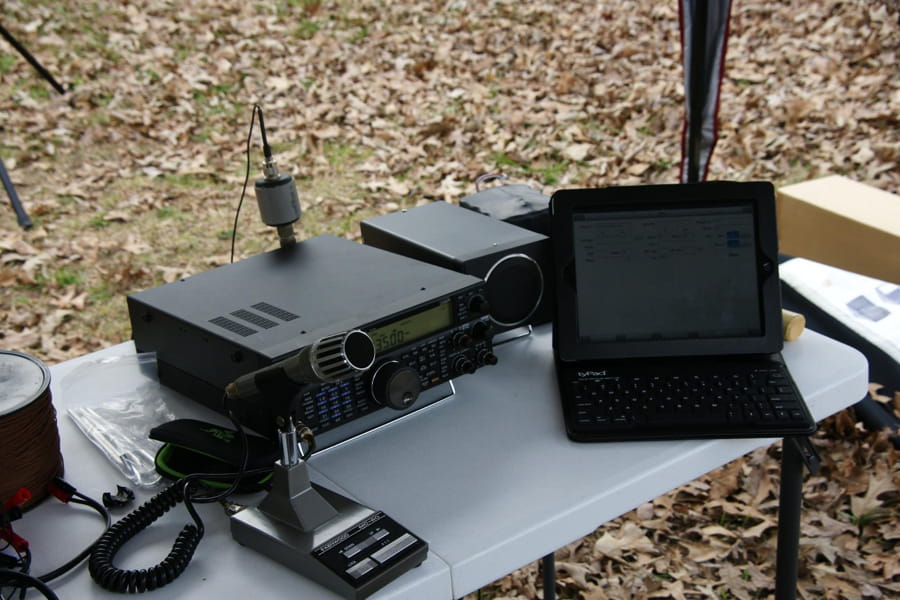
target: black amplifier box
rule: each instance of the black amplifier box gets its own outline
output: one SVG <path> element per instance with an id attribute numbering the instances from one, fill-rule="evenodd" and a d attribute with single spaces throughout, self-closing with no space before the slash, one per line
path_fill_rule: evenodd
<path id="1" fill-rule="evenodd" d="M 521 184 L 510 184 L 485 189 L 463 198 L 459 202 L 461 207 L 549 236 L 549 197 L 529 186 Z"/>
<path id="2" fill-rule="evenodd" d="M 551 246 L 548 236 L 448 203 L 439 201 L 405 210 L 371 218 L 361 222 L 361 231 L 364 243 L 420 260 L 480 277 L 485 280 L 491 318 L 500 331 L 528 325 L 544 323 L 552 319 L 554 296 L 552 292 Z"/>
<path id="3" fill-rule="evenodd" d="M 242 423 L 264 435 L 274 436 L 276 418 L 292 412 L 315 431 L 318 447 L 332 445 L 397 418 L 446 396 L 449 380 L 494 362 L 491 321 L 485 310 L 486 292 L 483 280 L 334 236 L 324 235 L 128 296 L 127 300 L 134 341 L 139 352 L 156 352 L 160 382 L 193 399 L 221 412 L 224 388 L 235 379 L 291 356 L 323 337 L 355 329 L 364 330 L 376 346 L 376 360 L 369 372 L 341 382 L 305 386 L 298 394 L 278 401 L 242 400 L 233 408 Z M 412 405 L 397 405 L 386 387 L 399 374 L 423 392 Z"/>

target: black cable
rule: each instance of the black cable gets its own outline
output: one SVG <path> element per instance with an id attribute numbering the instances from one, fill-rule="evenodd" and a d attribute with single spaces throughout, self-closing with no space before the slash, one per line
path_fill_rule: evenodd
<path id="1" fill-rule="evenodd" d="M 110 591 L 134 593 L 153 590 L 172 582 L 182 573 L 189 563 L 205 532 L 204 524 L 194 505 L 196 503 L 211 503 L 226 497 L 234 492 L 244 477 L 270 471 L 271 467 L 250 470 L 246 469 L 249 459 L 249 445 L 245 430 L 228 405 L 227 395 L 223 400 L 223 406 L 227 415 L 237 429 L 241 445 L 241 463 L 238 472 L 227 474 L 192 474 L 180 479 L 171 486 L 110 527 L 93 548 L 89 562 L 89 571 L 95 582 Z M 124 570 L 114 566 L 113 559 L 123 545 L 162 516 L 179 502 L 183 502 L 194 523 L 183 527 L 167 557 L 157 565 L 148 569 Z M 207 496 L 197 495 L 197 485 L 201 479 L 213 479 L 232 478 L 232 483 L 226 490 Z"/>
<path id="2" fill-rule="evenodd" d="M 174 581 L 188 565 L 204 534 L 204 524 L 194 505 L 196 503 L 212 503 L 225 498 L 235 492 L 243 478 L 271 471 L 271 466 L 248 470 L 249 454 L 249 444 L 246 432 L 229 405 L 229 399 L 226 394 L 223 398 L 223 409 L 238 433 L 241 446 L 241 461 L 238 471 L 231 473 L 195 473 L 182 478 L 109 528 L 94 545 L 88 564 L 90 573 L 95 582 L 110 591 L 134 593 L 154 590 Z M 195 524 L 183 526 L 168 556 L 157 565 L 148 569 L 124 570 L 114 566 L 113 559 L 123 545 L 162 516 L 179 502 L 183 502 Z M 231 485 L 223 491 L 204 496 L 198 495 L 198 485 L 202 480 L 231 478 Z M 310 445 L 308 456 L 315 448 L 311 430 L 303 426 L 304 440 Z"/>
<path id="3" fill-rule="evenodd" d="M 237 418 L 229 403 L 230 398 L 223 393 L 222 408 L 224 413 L 229 419 L 237 431 L 241 450 L 241 462 L 237 472 L 229 474 L 192 474 L 182 479 L 188 482 L 204 479 L 223 479 L 229 477 L 234 477 L 229 488 L 207 497 L 194 497 L 187 495 L 185 503 L 189 511 L 193 510 L 192 503 L 211 503 L 225 498 L 236 491 L 242 479 L 257 472 L 266 472 L 272 468 L 257 469 L 248 473 L 247 468 L 249 460 L 249 443 L 247 435 L 242 424 Z"/>
<path id="4" fill-rule="evenodd" d="M 264 156 L 268 160 L 272 160 L 272 152 L 267 140 L 266 132 L 264 123 L 263 112 L 260 106 L 256 105 L 259 119 L 260 131 L 262 140 L 262 144 Z"/>
<path id="5" fill-rule="evenodd" d="M 206 497 L 193 497 L 192 491 L 200 479 L 233 478 L 238 482 L 240 478 L 270 471 L 269 467 L 232 473 L 194 474 L 181 479 L 146 502 L 140 507 L 113 525 L 95 545 L 88 564 L 91 578 L 107 590 L 124 593 L 137 593 L 154 590 L 174 581 L 187 567 L 205 532 L 204 524 L 193 503 L 210 503 L 224 497 L 224 493 Z M 157 565 L 148 569 L 132 570 L 122 570 L 114 566 L 113 559 L 124 544 L 161 517 L 179 502 L 183 502 L 194 522 L 183 527 L 167 557 Z"/>
<path id="6" fill-rule="evenodd" d="M 181 574 L 189 563 L 204 533 L 202 521 L 195 519 L 195 525 L 185 525 L 179 533 L 169 554 L 158 564 L 148 569 L 132 570 L 123 570 L 113 566 L 113 559 L 124 544 L 155 521 L 182 500 L 180 486 L 173 484 L 112 525 L 94 546 L 88 564 L 92 579 L 102 587 L 110 591 L 134 593 L 157 589 L 171 582 Z"/>
<path id="7" fill-rule="evenodd" d="M 93 543 L 69 561 L 56 569 L 38 577 L 43 582 L 49 582 L 66 573 L 72 569 L 90 555 L 95 545 L 103 537 L 102 533 Z M 110 528 L 111 522 L 111 518 L 107 509 L 100 503 L 95 500 L 76 491 L 68 502 L 84 505 L 93 509 L 105 519 L 105 523 L 104 534 Z"/>
<path id="8" fill-rule="evenodd" d="M 32 560 L 32 556 L 30 548 L 26 547 L 22 553 L 16 552 L 20 559 L 19 571 L 27 575 L 30 575 L 30 568 Z M 27 588 L 21 587 L 19 595 L 19 599 L 24 600 L 25 598 Z"/>
<path id="9" fill-rule="evenodd" d="M 26 546 L 23 551 L 20 551 L 8 543 L 1 550 L 12 549 L 16 556 L 11 556 L 7 554 L 0 554 L 3 557 L 7 559 L 1 567 L 0 565 L 0 571 L 13 571 L 30 576 L 29 569 L 30 569 L 31 557 L 30 549 Z M 12 599 L 16 595 L 20 600 L 24 600 L 29 585 L 13 585 L 9 582 L 4 581 L 0 575 L 0 600 Z M 3 590 L 4 587 L 10 587 L 11 591 L 9 596 L 4 595 Z M 11 532 L 11 527 L 7 524 L 7 529 Z"/>
<path id="10" fill-rule="evenodd" d="M 0 556 L 7 560 L 0 567 L 5 568 L 11 568 L 5 565 L 14 565 L 20 571 L 27 573 L 30 565 L 30 549 L 26 546 L 22 552 L 13 547 L 8 541 L 0 550 Z M 9 549 L 12 549 L 16 556 L 12 556 L 3 552 Z M 6 528 L 10 531 L 12 531 L 11 526 L 7 525 Z"/>
<path id="11" fill-rule="evenodd" d="M 250 174 L 250 147 L 256 115 L 258 111 L 262 120 L 262 114 L 260 106 L 254 103 L 251 115 L 251 122 L 246 143 L 246 172 L 241 194 L 235 215 L 232 233 L 230 262 L 233 263 L 234 259 L 237 229 L 239 216 L 245 196 Z"/>
<path id="12" fill-rule="evenodd" d="M 24 551 L 20 557 L 21 563 L 20 570 L 26 573 L 30 573 L 30 568 L 32 560 L 32 554 L 30 548 L 26 547 Z"/>
<path id="13" fill-rule="evenodd" d="M 91 552 L 96 542 L 95 541 L 66 563 L 44 575 L 34 576 L 30 574 L 32 555 L 30 548 L 26 546 L 22 551 L 16 550 L 18 570 L 4 569 L 5 574 L 12 571 L 21 575 L 17 580 L 24 583 L 15 587 L 19 589 L 19 598 L 24 599 L 27 587 L 33 587 L 42 590 L 42 586 L 49 590 L 46 584 L 56 578 L 69 572 L 84 560 Z M 55 478 L 48 488 L 53 496 L 65 503 L 73 503 L 85 505 L 96 511 L 105 521 L 104 532 L 110 527 L 110 515 L 104 506 L 95 500 L 79 492 L 70 484 L 60 478 Z M 0 587 L 7 584 L 0 576 Z M 32 581 L 38 581 L 41 585 L 35 585 Z M 7 527 L 11 532 L 11 526 Z M 46 598 L 47 594 L 42 591 Z"/>
<path id="14" fill-rule="evenodd" d="M 43 596 L 49 600 L 58 600 L 58 597 L 47 584 L 35 577 L 19 571 L 8 569 L 0 569 L 0 587 L 6 586 L 18 588 L 23 590 L 27 588 L 33 588 L 40 592 Z M 10 585 L 15 582 L 18 585 Z"/>

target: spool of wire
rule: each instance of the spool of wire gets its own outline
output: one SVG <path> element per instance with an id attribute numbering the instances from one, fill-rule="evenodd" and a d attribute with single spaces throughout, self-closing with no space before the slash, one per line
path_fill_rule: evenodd
<path id="1" fill-rule="evenodd" d="M 21 507 L 26 510 L 47 496 L 47 487 L 55 477 L 62 475 L 63 465 L 55 410 L 52 404 L 49 369 L 40 361 L 28 355 L 11 351 L 0 351 L 0 507 L 21 488 L 27 488 L 31 495 L 31 500 Z"/>

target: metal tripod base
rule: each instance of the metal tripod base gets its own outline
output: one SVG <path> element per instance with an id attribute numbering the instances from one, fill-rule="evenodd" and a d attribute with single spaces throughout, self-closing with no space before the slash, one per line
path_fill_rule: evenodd
<path id="1" fill-rule="evenodd" d="M 236 541 L 286 566 L 349 599 L 362 600 L 403 573 L 421 563 L 427 555 L 427 544 L 381 512 L 367 507 L 325 488 L 309 482 L 305 462 L 289 467 L 277 465 L 272 491 L 258 508 L 247 508 L 231 517 L 231 533 Z"/>

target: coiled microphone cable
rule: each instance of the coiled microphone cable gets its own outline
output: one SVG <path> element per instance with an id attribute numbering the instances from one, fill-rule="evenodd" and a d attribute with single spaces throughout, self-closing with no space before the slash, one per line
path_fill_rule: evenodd
<path id="1" fill-rule="evenodd" d="M 178 484 L 174 484 L 152 498 L 137 509 L 112 525 L 94 546 L 89 562 L 89 571 L 95 582 L 110 591 L 135 593 L 153 590 L 168 584 L 179 576 L 188 565 L 204 533 L 203 523 L 192 507 L 188 509 L 195 521 L 194 525 L 185 525 L 179 533 L 171 550 L 163 561 L 149 569 L 133 570 L 123 570 L 113 566 L 113 558 L 125 543 L 158 519 L 183 499 L 183 493 Z"/>
<path id="2" fill-rule="evenodd" d="M 234 493 L 242 479 L 269 471 L 271 467 L 247 470 L 249 448 L 245 431 L 229 406 L 226 396 L 223 400 L 224 411 L 235 427 L 240 438 L 242 459 L 240 469 L 233 473 L 216 474 L 204 473 L 192 474 L 181 479 L 146 502 L 137 509 L 112 525 L 94 546 L 88 563 L 90 575 L 94 581 L 107 590 L 122 593 L 140 593 L 154 590 L 174 581 L 187 567 L 204 534 L 205 529 L 194 503 L 214 503 Z M 126 570 L 116 567 L 113 562 L 116 555 L 124 544 L 161 517 L 179 502 L 183 502 L 194 523 L 185 525 L 179 533 L 168 555 L 158 564 L 148 569 Z M 200 482 L 204 479 L 231 479 L 231 485 L 222 492 L 206 496 L 200 495 Z"/>

